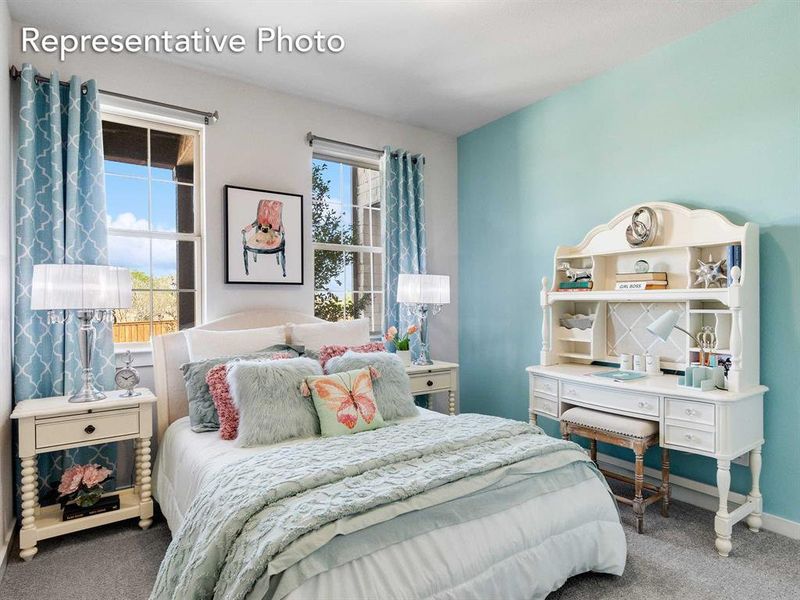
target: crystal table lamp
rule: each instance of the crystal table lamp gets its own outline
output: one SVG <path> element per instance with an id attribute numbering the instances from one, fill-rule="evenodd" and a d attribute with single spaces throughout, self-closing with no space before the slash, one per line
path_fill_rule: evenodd
<path id="1" fill-rule="evenodd" d="M 398 280 L 397 303 L 410 305 L 414 313 L 420 319 L 420 353 L 413 363 L 417 365 L 432 365 L 428 348 L 428 332 L 427 323 L 428 313 L 436 314 L 440 311 L 443 305 L 450 303 L 450 285 L 449 276 L 441 275 L 415 274 L 400 274 Z"/>
<path id="2" fill-rule="evenodd" d="M 69 398 L 69 402 L 90 402 L 104 399 L 105 395 L 95 387 L 91 366 L 94 338 L 93 322 L 113 319 L 113 308 L 129 308 L 132 302 L 131 279 L 129 270 L 125 268 L 97 265 L 69 264 L 43 264 L 34 266 L 31 295 L 31 310 L 48 310 L 48 323 L 63 323 L 66 317 L 61 311 L 74 311 L 80 322 L 79 339 L 79 348 L 82 371 L 80 388 Z"/>

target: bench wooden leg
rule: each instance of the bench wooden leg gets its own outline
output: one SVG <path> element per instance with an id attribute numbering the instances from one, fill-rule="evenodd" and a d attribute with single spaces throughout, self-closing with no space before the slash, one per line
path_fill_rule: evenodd
<path id="1" fill-rule="evenodd" d="M 662 476 L 661 493 L 663 494 L 661 502 L 661 514 L 664 518 L 669 516 L 670 492 L 669 474 L 670 466 L 669 449 L 665 448 L 662 448 Z"/>
<path id="2" fill-rule="evenodd" d="M 634 444 L 635 460 L 635 465 L 634 482 L 635 494 L 633 502 L 633 509 L 636 519 L 637 531 L 640 535 L 643 531 L 644 507 L 643 491 L 644 475 L 644 445 L 640 443 Z"/>
<path id="3" fill-rule="evenodd" d="M 591 439 L 590 442 L 590 456 L 591 460 L 595 463 L 596 466 L 597 462 L 597 442 L 595 439 Z"/>
<path id="4" fill-rule="evenodd" d="M 560 428 L 562 437 L 562 439 L 569 441 L 570 439 L 569 426 L 566 422 L 562 421 L 560 424 Z"/>

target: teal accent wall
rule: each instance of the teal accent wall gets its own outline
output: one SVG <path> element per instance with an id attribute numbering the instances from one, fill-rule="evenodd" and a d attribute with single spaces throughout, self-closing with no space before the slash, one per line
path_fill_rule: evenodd
<path id="1" fill-rule="evenodd" d="M 766 512 L 800 522 L 800 192 L 800 4 L 768 0 L 705 29 L 462 136 L 458 139 L 461 410 L 527 420 L 527 365 L 538 363 L 541 340 L 540 282 L 543 275 L 552 278 L 553 252 L 558 244 L 577 244 L 593 226 L 606 222 L 625 208 L 650 201 L 667 201 L 719 211 L 738 225 L 751 220 L 761 226 L 761 370 L 763 383 L 771 388 L 765 399 L 765 438 L 762 488 Z M 715 482 L 715 462 L 705 458 L 673 451 L 672 473 L 711 484 Z M 732 489 L 741 493 L 749 489 L 749 470 L 734 464 Z M 549 434 L 557 436 L 557 423 L 540 418 Z M 647 456 L 650 466 L 658 465 L 657 451 Z"/>

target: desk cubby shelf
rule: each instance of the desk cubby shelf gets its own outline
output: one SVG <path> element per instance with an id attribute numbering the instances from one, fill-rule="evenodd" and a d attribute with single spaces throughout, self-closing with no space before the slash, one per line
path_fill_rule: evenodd
<path id="1" fill-rule="evenodd" d="M 758 226 L 752 222 L 738 227 L 720 214 L 709 210 L 692 210 L 673 203 L 653 203 L 648 205 L 658 216 L 658 232 L 654 245 L 642 248 L 632 248 L 627 244 L 625 230 L 629 224 L 632 210 L 625 211 L 608 223 L 595 227 L 578 246 L 559 246 L 555 251 L 553 279 L 542 279 L 541 304 L 543 312 L 541 365 L 548 365 L 566 362 L 618 361 L 618 357 L 608 354 L 605 324 L 608 304 L 636 302 L 648 305 L 655 303 L 678 303 L 684 309 L 685 317 L 681 325 L 696 335 L 704 325 L 712 327 L 717 339 L 716 354 L 730 356 L 732 361 L 728 384 L 731 390 L 759 384 L 758 329 Z M 716 261 L 725 258 L 730 244 L 739 244 L 742 250 L 741 265 L 732 276 L 730 286 L 712 288 L 694 287 L 697 259 Z M 668 286 L 660 290 L 615 290 L 616 274 L 633 272 L 637 260 L 647 260 L 651 271 L 667 272 Z M 559 291 L 559 283 L 567 279 L 560 267 L 566 261 L 573 268 L 590 269 L 594 287 L 589 291 Z M 567 330 L 560 325 L 560 317 L 565 313 L 596 314 L 591 330 Z M 676 332 L 675 342 L 684 348 L 684 364 L 697 356 L 696 343 Z M 682 368 L 680 363 L 664 365 L 671 368 Z"/>

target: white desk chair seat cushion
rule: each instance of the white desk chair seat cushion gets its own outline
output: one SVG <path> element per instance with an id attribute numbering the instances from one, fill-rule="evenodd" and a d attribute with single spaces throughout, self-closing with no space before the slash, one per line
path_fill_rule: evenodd
<path id="1" fill-rule="evenodd" d="M 646 438 L 659 432 L 659 427 L 657 422 L 616 415 L 609 413 L 576 407 L 563 412 L 560 420 L 589 428 L 596 429 L 637 438 Z"/>

